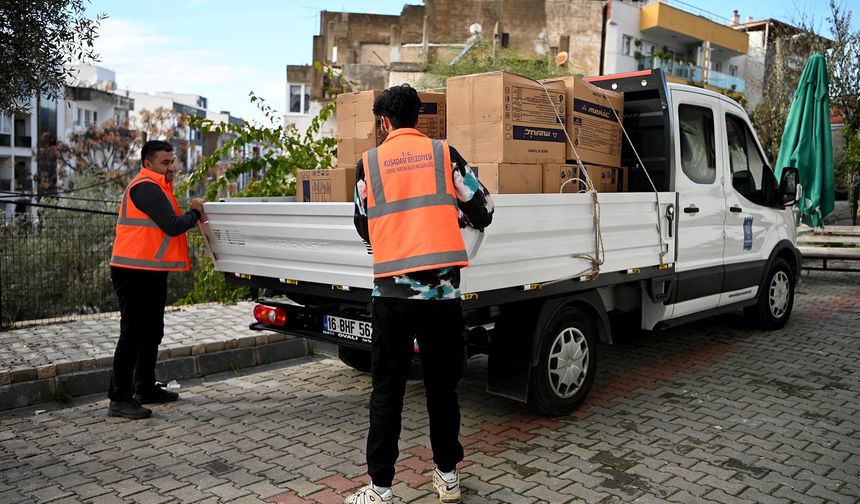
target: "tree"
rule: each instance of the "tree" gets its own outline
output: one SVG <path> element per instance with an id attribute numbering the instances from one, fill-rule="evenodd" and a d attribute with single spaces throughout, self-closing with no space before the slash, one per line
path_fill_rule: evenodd
<path id="1" fill-rule="evenodd" d="M 813 53 L 826 53 L 828 40 L 815 34 L 812 28 L 812 22 L 804 19 L 795 27 L 776 22 L 771 27 L 771 43 L 774 55 L 769 64 L 764 70 L 763 81 L 768 84 L 762 91 L 762 99 L 752 112 L 751 118 L 763 147 L 769 159 L 776 161 L 778 154 L 782 135 L 795 91 L 804 65 Z"/>
<path id="2" fill-rule="evenodd" d="M 91 184 L 93 180 L 103 182 L 101 190 L 97 191 L 103 197 L 108 198 L 122 191 L 140 167 L 139 153 L 144 141 L 151 139 L 162 139 L 174 143 L 176 157 L 182 159 L 188 142 L 180 139 L 188 122 L 184 116 L 170 109 L 160 108 L 153 110 L 142 110 L 133 121 L 126 119 L 121 121 L 107 120 L 97 125 L 90 125 L 86 129 L 72 132 L 66 141 L 62 141 L 43 149 L 56 160 L 61 177 L 69 181 L 65 190 L 78 190 L 81 186 Z"/>
<path id="3" fill-rule="evenodd" d="M 860 176 L 860 102 L 860 32 L 851 30 L 852 11 L 846 11 L 834 0 L 830 0 L 831 15 L 829 19 L 832 33 L 836 41 L 829 54 L 831 98 L 831 105 L 842 117 L 845 126 L 842 132 L 843 143 L 840 151 L 835 154 L 837 183 L 851 188 Z"/>
<path id="4" fill-rule="evenodd" d="M 216 179 L 208 186 L 206 197 L 212 199 L 224 192 L 232 181 L 247 173 L 258 174 L 239 195 L 248 196 L 282 196 L 295 194 L 295 174 L 298 169 L 330 168 L 337 152 L 335 138 L 319 136 L 320 128 L 334 112 L 335 104 L 331 102 L 324 106 L 305 132 L 301 132 L 292 124 L 285 126 L 277 124 L 281 115 L 252 92 L 250 98 L 264 115 L 269 124 L 245 122 L 240 124 L 223 123 L 217 124 L 208 119 L 189 117 L 189 127 L 200 129 L 203 134 L 214 133 L 220 137 L 226 138 L 221 147 L 202 160 L 191 174 L 187 182 L 190 187 L 203 182 L 214 172 Z M 257 148 L 255 155 L 246 155 L 253 148 Z"/>
<path id="5" fill-rule="evenodd" d="M 860 32 L 851 31 L 852 11 L 846 11 L 837 4 L 835 0 L 830 0 L 831 16 L 828 18 L 835 41 L 829 54 L 829 58 L 831 74 L 831 105 L 839 111 L 845 121 L 845 125 L 855 131 L 860 130 Z"/>
<path id="6" fill-rule="evenodd" d="M 0 112 L 8 114 L 25 112 L 32 96 L 43 94 L 53 99 L 62 93 L 67 79 L 74 76 L 70 64 L 79 61 L 95 61 L 98 57 L 93 48 L 93 42 L 97 35 L 98 24 L 107 17 L 101 13 L 92 19 L 85 16 L 85 0 L 4 0 L 0 5 L 0 76 Z"/>

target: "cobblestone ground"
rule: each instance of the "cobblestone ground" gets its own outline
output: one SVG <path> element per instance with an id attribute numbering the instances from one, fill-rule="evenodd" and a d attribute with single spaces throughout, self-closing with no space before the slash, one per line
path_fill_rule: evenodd
<path id="1" fill-rule="evenodd" d="M 464 503 L 599 502 L 823 502 L 856 503 L 860 498 L 860 389 L 858 368 L 860 355 L 860 276 L 817 272 L 803 275 L 792 320 L 785 330 L 771 333 L 747 329 L 740 316 L 731 315 L 656 334 L 626 338 L 617 345 L 600 347 L 601 365 L 590 397 L 578 413 L 562 419 L 533 416 L 519 404 L 485 394 L 486 359 L 474 356 L 460 390 L 466 460 L 462 467 Z M 222 376 L 183 385 L 181 402 L 157 407 L 153 419 L 133 422 L 105 418 L 106 402 L 95 397 L 37 414 L 34 407 L 0 415 L 0 503 L 48 502 L 342 502 L 342 496 L 365 481 L 363 455 L 370 378 L 328 358 L 300 360 L 240 376 Z M 421 382 L 409 382 L 395 493 L 403 502 L 433 502 Z"/>
<path id="2" fill-rule="evenodd" d="M 18 368 L 37 367 L 66 362 L 76 362 L 88 359 L 107 359 L 108 367 L 115 349 L 119 331 L 119 312 L 110 314 L 102 314 L 96 318 L 53 324 L 43 324 L 0 332 L 0 372 Z M 161 348 L 220 342 L 226 339 L 225 333 L 232 333 L 234 338 L 257 334 L 247 329 L 254 304 L 249 301 L 230 304 L 208 304 L 168 307 L 165 316 L 165 333 Z"/>

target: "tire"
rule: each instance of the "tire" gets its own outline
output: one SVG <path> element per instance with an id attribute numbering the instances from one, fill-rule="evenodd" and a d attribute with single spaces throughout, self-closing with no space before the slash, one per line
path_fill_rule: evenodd
<path id="1" fill-rule="evenodd" d="M 338 356 L 341 361 L 348 366 L 360 372 L 367 373 L 371 372 L 371 354 L 369 351 L 343 346 L 338 346 Z"/>
<path id="2" fill-rule="evenodd" d="M 793 308 L 795 281 L 794 273 L 786 261 L 781 258 L 776 258 L 768 274 L 763 289 L 759 294 L 757 304 L 744 310 L 746 317 L 758 327 L 767 330 L 774 330 L 782 328 L 789 319 Z"/>
<path id="3" fill-rule="evenodd" d="M 568 414 L 573 411 L 583 402 L 593 383 L 597 367 L 597 336 L 595 326 L 584 310 L 574 307 L 564 307 L 557 312 L 547 325 L 540 337 L 538 363 L 531 370 L 530 376 L 528 405 L 539 414 L 551 416 L 559 416 Z"/>

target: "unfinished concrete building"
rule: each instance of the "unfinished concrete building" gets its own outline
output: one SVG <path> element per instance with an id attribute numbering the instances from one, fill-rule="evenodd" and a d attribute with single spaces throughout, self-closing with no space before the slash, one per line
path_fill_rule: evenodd
<path id="1" fill-rule="evenodd" d="M 577 72 L 599 74 L 604 2 L 589 0 L 426 0 L 423 5 L 405 5 L 400 15 L 384 15 L 321 11 L 319 34 L 313 39 L 313 60 L 335 68 L 357 90 L 383 88 L 398 82 L 414 82 L 422 76 L 427 63 L 433 61 L 449 61 L 461 51 L 475 34 L 478 24 L 483 38 L 495 37 L 499 44 L 509 47 L 526 56 L 543 56 L 559 50 L 569 50 L 577 66 Z M 310 79 L 312 101 L 330 98 L 323 75 L 316 73 Z M 302 70 L 291 66 L 288 72 L 297 76 Z M 293 84 L 292 76 L 288 74 L 288 81 Z"/>

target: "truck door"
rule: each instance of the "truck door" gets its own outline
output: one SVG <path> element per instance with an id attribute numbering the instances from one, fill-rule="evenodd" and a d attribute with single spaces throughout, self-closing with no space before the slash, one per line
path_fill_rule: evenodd
<path id="1" fill-rule="evenodd" d="M 778 204 L 776 182 L 770 167 L 742 110 L 732 103 L 723 102 L 722 113 L 725 130 L 725 141 L 720 148 L 728 161 L 729 173 L 724 185 L 727 211 L 725 227 L 726 242 L 724 255 L 725 277 L 720 305 L 727 305 L 755 297 L 768 257 L 773 240 L 768 239 L 776 235 Z"/>
<path id="2" fill-rule="evenodd" d="M 678 240 L 676 266 L 678 280 L 673 299 L 675 307 L 671 317 L 675 318 L 718 306 L 724 275 L 723 257 L 724 247 L 723 227 L 726 218 L 725 192 L 722 184 L 723 150 L 716 147 L 722 144 L 724 127 L 716 121 L 720 118 L 720 103 L 712 96 L 688 90 L 672 89 L 672 96 L 675 143 L 675 189 L 679 194 L 679 207 L 676 213 L 678 220 Z"/>

